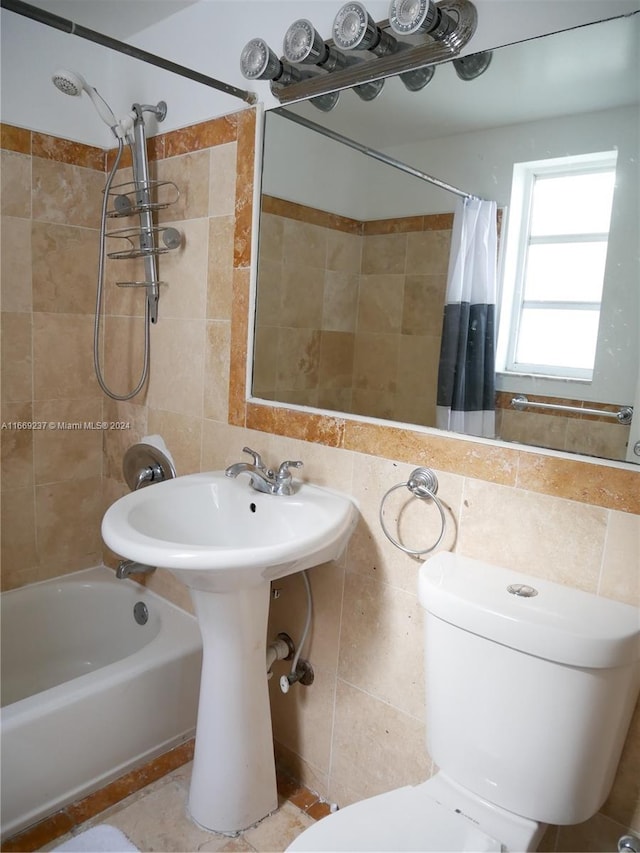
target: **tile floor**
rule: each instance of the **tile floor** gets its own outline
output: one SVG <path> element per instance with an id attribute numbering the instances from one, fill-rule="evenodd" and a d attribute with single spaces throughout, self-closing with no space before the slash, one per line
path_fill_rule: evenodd
<path id="1" fill-rule="evenodd" d="M 304 789 L 283 778 L 278 779 L 279 807 L 276 812 L 253 827 L 233 838 L 204 830 L 191 821 L 187 813 L 187 800 L 192 764 L 188 763 L 74 828 L 71 833 L 58 838 L 40 849 L 50 851 L 71 837 L 99 824 L 105 823 L 118 828 L 142 851 L 162 851 L 169 853 L 241 853 L 253 851 L 260 853 L 272 853 L 285 850 L 294 838 L 328 811 L 328 806 Z"/>

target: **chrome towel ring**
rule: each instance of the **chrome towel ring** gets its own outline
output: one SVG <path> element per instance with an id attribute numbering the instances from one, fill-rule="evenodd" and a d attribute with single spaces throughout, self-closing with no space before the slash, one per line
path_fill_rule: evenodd
<path id="1" fill-rule="evenodd" d="M 409 479 L 406 483 L 400 483 L 393 486 L 386 492 L 381 501 L 379 512 L 379 521 L 384 534 L 391 543 L 404 552 L 413 556 L 420 556 L 435 550 L 442 540 L 446 526 L 446 520 L 443 505 L 436 495 L 438 488 L 438 481 L 434 472 L 430 468 L 418 467 L 412 472 Z M 440 514 L 442 524 L 440 533 L 435 543 L 430 547 L 418 550 L 409 548 L 401 543 L 390 534 L 384 522 L 384 505 L 390 495 L 395 491 L 402 488 L 406 488 L 416 497 L 420 499 L 434 502 Z"/>

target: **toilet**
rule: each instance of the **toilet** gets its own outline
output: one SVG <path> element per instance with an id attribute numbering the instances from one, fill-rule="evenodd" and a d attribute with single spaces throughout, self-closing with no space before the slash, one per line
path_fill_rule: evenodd
<path id="1" fill-rule="evenodd" d="M 345 807 L 308 828 L 286 849 L 293 851 L 501 851 L 512 853 L 536 850 L 547 824 L 579 824 L 597 812 L 609 794 L 640 687 L 640 609 L 571 588 L 445 552 L 433 556 L 420 569 L 418 595 L 425 612 L 424 637 L 427 747 L 439 771 L 420 785 L 403 787 Z"/>

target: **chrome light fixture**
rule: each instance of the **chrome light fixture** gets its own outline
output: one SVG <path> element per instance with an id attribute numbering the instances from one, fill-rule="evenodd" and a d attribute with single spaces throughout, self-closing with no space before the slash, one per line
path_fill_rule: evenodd
<path id="1" fill-rule="evenodd" d="M 363 4 L 354 0 L 341 7 L 333 22 L 333 36 L 335 44 L 345 50 L 367 50 L 380 58 L 401 51 L 407 47 L 396 40 L 394 36 L 381 29 L 371 17 Z M 408 90 L 417 91 L 423 88 L 432 78 L 435 71 L 432 67 L 409 70 L 398 75 Z"/>
<path id="2" fill-rule="evenodd" d="M 298 19 L 288 28 L 283 40 L 283 52 L 286 59 L 293 64 L 311 64 L 330 72 L 348 67 L 361 61 L 353 57 L 346 56 L 334 47 L 326 44 L 311 22 L 306 19 Z M 362 100 L 369 101 L 374 99 L 381 92 L 385 80 L 378 80 L 351 87 Z"/>
<path id="3" fill-rule="evenodd" d="M 277 92 L 277 87 L 286 86 L 303 80 L 307 76 L 297 68 L 280 60 L 268 45 L 266 41 L 260 38 L 254 38 L 245 45 L 241 53 L 240 63 L 241 71 L 244 77 L 251 80 L 270 80 L 272 85 L 272 91 Z M 323 111 L 327 112 L 334 108 L 339 98 L 339 92 L 330 92 L 310 99 L 314 106 Z"/>
<path id="4" fill-rule="evenodd" d="M 472 0 L 391 0 L 388 20 L 376 23 L 360 0 L 349 0 L 339 9 L 332 26 L 333 40 L 323 40 L 308 19 L 298 19 L 288 29 L 284 39 L 284 56 L 279 60 L 262 39 L 253 39 L 244 49 L 241 63 L 244 76 L 252 80 L 269 79 L 273 93 L 283 105 L 302 99 L 311 99 L 315 106 L 328 111 L 335 102 L 328 99 L 342 89 L 354 89 L 361 99 L 370 100 L 378 94 L 387 77 L 399 76 L 407 89 L 418 92 L 432 79 L 436 65 L 453 59 L 456 72 L 461 79 L 470 80 L 484 72 L 492 58 L 490 52 L 472 54 L 458 60 L 460 54 L 474 34 L 477 24 L 477 10 Z"/>

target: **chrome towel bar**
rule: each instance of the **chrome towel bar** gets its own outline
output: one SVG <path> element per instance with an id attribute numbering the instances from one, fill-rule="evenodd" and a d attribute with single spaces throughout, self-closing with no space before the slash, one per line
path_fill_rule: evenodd
<path id="1" fill-rule="evenodd" d="M 618 411 L 610 411 L 602 409 L 584 408 L 577 406 L 531 401 L 524 395 L 519 395 L 511 399 L 511 407 L 521 412 L 526 408 L 536 408 L 546 410 L 564 411 L 586 415 L 592 415 L 613 418 L 623 425 L 630 424 L 633 416 L 633 406 L 621 406 Z"/>

